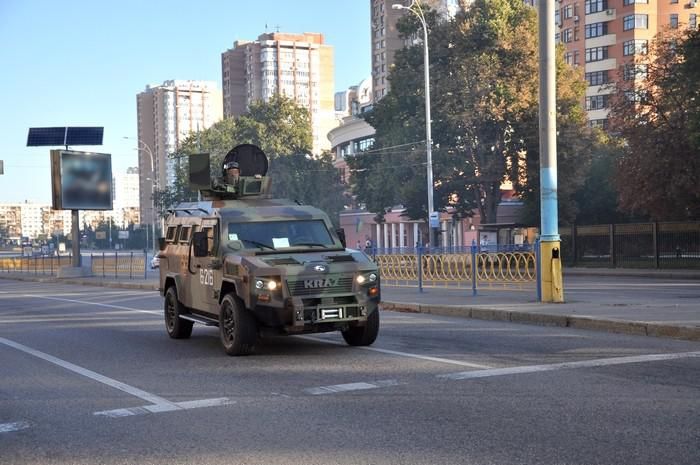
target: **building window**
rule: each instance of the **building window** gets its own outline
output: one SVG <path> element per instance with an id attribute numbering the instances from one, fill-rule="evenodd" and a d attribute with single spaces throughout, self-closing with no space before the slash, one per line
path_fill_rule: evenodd
<path id="1" fill-rule="evenodd" d="M 627 91 L 624 93 L 628 101 L 640 103 L 646 103 L 648 100 L 648 95 L 647 91 L 643 90 L 639 90 L 635 91 Z"/>
<path id="2" fill-rule="evenodd" d="M 587 63 L 591 62 L 600 61 L 608 58 L 608 46 L 602 46 L 600 47 L 589 48 L 585 50 L 585 62 Z"/>
<path id="3" fill-rule="evenodd" d="M 603 70 L 605 71 L 600 71 L 585 73 L 585 78 L 589 86 L 603 85 L 609 82 L 609 74 L 607 70 Z"/>
<path id="4" fill-rule="evenodd" d="M 594 96 L 586 97 L 586 110 L 588 111 L 595 110 L 604 109 L 608 107 L 608 95 L 596 95 Z"/>
<path id="5" fill-rule="evenodd" d="M 697 14 L 690 14 L 689 16 L 689 20 L 688 27 L 691 29 L 697 29 Z"/>
<path id="6" fill-rule="evenodd" d="M 603 11 L 608 9 L 608 4 L 607 0 L 585 0 L 585 14 L 590 14 Z"/>
<path id="7" fill-rule="evenodd" d="M 602 36 L 608 33 L 608 22 L 601 22 L 597 23 L 590 24 L 585 26 L 585 38 L 592 38 Z"/>
<path id="8" fill-rule="evenodd" d="M 567 43 L 571 42 L 573 39 L 573 34 L 571 29 L 566 29 L 562 32 L 561 39 L 562 37 L 562 42 Z"/>
<path id="9" fill-rule="evenodd" d="M 629 64 L 624 66 L 623 73 L 623 77 L 625 81 L 646 79 L 647 75 L 647 64 Z"/>
<path id="10" fill-rule="evenodd" d="M 623 5 L 628 6 L 626 5 L 641 4 L 647 4 L 649 3 L 648 0 L 624 0 L 623 3 Z M 674 1 L 672 0 L 671 3 L 674 3 Z"/>
<path id="11" fill-rule="evenodd" d="M 678 27 L 678 14 L 671 14 L 670 17 L 670 27 L 673 29 L 677 29 Z"/>
<path id="12" fill-rule="evenodd" d="M 648 29 L 648 15 L 644 14 L 632 14 L 624 17 L 623 22 L 623 30 L 642 29 Z"/>
<path id="13" fill-rule="evenodd" d="M 574 9 L 573 5 L 568 5 L 563 8 L 563 18 L 566 19 L 572 18 L 574 15 Z"/>
<path id="14" fill-rule="evenodd" d="M 648 46 L 648 41 L 643 39 L 636 39 L 623 42 L 623 55 L 628 56 L 636 54 L 646 54 Z"/>
<path id="15" fill-rule="evenodd" d="M 588 125 L 591 129 L 592 128 L 608 129 L 608 119 L 593 119 L 588 121 Z"/>

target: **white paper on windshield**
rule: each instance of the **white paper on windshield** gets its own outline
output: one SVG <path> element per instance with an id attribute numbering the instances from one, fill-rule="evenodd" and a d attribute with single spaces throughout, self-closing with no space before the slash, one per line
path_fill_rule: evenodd
<path id="1" fill-rule="evenodd" d="M 233 241 L 238 240 L 238 237 L 236 233 L 229 233 L 228 236 L 229 241 Z"/>
<path id="2" fill-rule="evenodd" d="M 289 240 L 286 236 L 282 238 L 272 238 L 273 246 L 275 248 L 281 248 L 290 247 Z"/>

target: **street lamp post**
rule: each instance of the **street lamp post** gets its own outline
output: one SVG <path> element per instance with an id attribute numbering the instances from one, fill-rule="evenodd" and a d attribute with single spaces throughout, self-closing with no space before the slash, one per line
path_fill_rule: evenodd
<path id="1" fill-rule="evenodd" d="M 407 10 L 414 14 L 419 20 L 422 26 L 424 34 L 424 38 L 423 42 L 424 48 L 424 67 L 425 101 L 426 137 L 427 179 L 428 210 L 429 232 L 429 242 L 431 246 L 434 245 L 435 231 L 432 225 L 430 224 L 434 215 L 434 202 L 433 200 L 434 188 L 432 162 L 432 145 L 431 128 L 429 68 L 428 30 L 424 14 L 420 4 L 415 0 L 413 0 L 410 6 L 407 7 L 401 4 L 392 4 L 392 9 L 397 10 Z"/>
<path id="2" fill-rule="evenodd" d="M 152 218 L 151 225 L 153 249 L 155 251 L 157 247 L 156 232 L 156 219 L 155 196 L 155 190 L 157 186 L 157 179 L 154 166 L 154 156 L 152 151 L 148 145 L 143 141 L 141 139 L 124 136 L 123 139 L 136 140 L 141 146 L 142 144 L 144 150 L 149 156 L 151 168 L 151 197 Z"/>

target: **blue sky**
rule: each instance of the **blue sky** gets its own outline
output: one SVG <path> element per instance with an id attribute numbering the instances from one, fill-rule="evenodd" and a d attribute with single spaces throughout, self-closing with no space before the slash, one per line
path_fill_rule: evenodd
<path id="1" fill-rule="evenodd" d="M 136 137 L 136 96 L 148 84 L 159 84 L 168 79 L 214 80 L 221 87 L 220 55 L 238 39 L 255 39 L 265 31 L 272 32 L 278 25 L 281 32 L 323 32 L 326 43 L 334 47 L 336 91 L 357 84 L 370 74 L 370 9 L 368 0 L 201 0 L 197 1 L 123 0 L 119 1 L 47 0 L 0 0 L 0 85 L 4 104 L 0 112 L 1 158 L 5 165 L 5 174 L 0 177 L 0 202 L 36 201 L 50 203 L 49 147 L 26 148 L 27 128 L 47 126 L 104 126 L 104 141 L 101 147 L 74 147 L 78 149 L 112 153 L 113 172 L 124 171 L 138 162 L 134 141 L 124 140 L 123 136 Z"/>

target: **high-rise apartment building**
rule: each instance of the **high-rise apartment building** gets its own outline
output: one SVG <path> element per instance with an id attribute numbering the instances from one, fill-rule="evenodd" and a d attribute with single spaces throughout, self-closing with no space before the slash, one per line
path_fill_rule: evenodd
<path id="1" fill-rule="evenodd" d="M 395 10 L 391 8 L 393 4 L 411 5 L 412 0 L 370 0 L 371 18 L 371 39 L 372 83 L 375 102 L 384 97 L 389 90 L 388 76 L 393 63 L 395 52 L 406 45 L 405 41 L 400 38 L 396 25 L 399 18 L 410 13 L 404 10 Z M 464 8 L 472 1 L 468 0 L 425 0 L 420 3 L 436 11 L 443 17 L 453 17 L 460 8 Z"/>
<path id="2" fill-rule="evenodd" d="M 585 101 L 590 126 L 607 128 L 611 95 L 614 91 L 613 83 L 621 79 L 631 81 L 645 78 L 647 70 L 642 66 L 636 66 L 632 64 L 636 55 L 647 53 L 649 45 L 656 35 L 664 30 L 684 28 L 697 28 L 697 19 L 700 12 L 700 2 L 693 0 L 560 0 L 556 5 L 555 20 L 557 27 L 556 39 L 564 44 L 566 49 L 565 59 L 570 65 L 583 67 L 588 84 Z M 528 0 L 529 4 L 536 6 L 538 1 Z"/>
<path id="3" fill-rule="evenodd" d="M 126 228 L 131 223 L 136 224 L 140 224 L 140 210 L 139 205 L 140 201 L 139 190 L 139 185 L 140 181 L 138 168 L 134 167 L 130 167 L 123 173 L 117 173 L 113 175 L 113 206 L 112 217 L 113 221 L 116 226 Z"/>
<path id="4" fill-rule="evenodd" d="M 245 113 L 252 102 L 259 101 L 268 101 L 274 95 L 283 95 L 292 99 L 301 106 L 308 109 L 311 116 L 314 155 L 330 147 L 326 135 L 336 124 L 334 113 L 334 66 L 333 47 L 324 43 L 323 35 L 318 33 L 291 34 L 291 33 L 264 33 L 254 41 L 235 41 L 233 48 L 222 53 L 222 74 L 224 109 L 224 117 L 236 117 Z"/>
<path id="5" fill-rule="evenodd" d="M 0 241 L 11 241 L 18 244 L 23 236 L 32 239 L 37 239 L 42 236 L 49 237 L 53 235 L 62 234 L 66 235 L 70 234 L 72 221 L 70 210 L 53 210 L 51 205 L 27 202 L 21 203 L 8 203 L 0 204 L 0 228 L 3 232 Z"/>
<path id="6" fill-rule="evenodd" d="M 156 187 L 164 187 L 171 183 L 174 178 L 174 164 L 167 156 L 175 152 L 183 141 L 191 134 L 207 128 L 223 118 L 222 95 L 215 82 L 211 81 L 179 80 L 169 80 L 160 85 L 146 87 L 145 91 L 137 95 L 139 166 L 140 179 L 139 183 L 141 220 L 145 223 L 150 223 L 153 217 L 152 202 L 152 180 L 156 179 Z"/>

